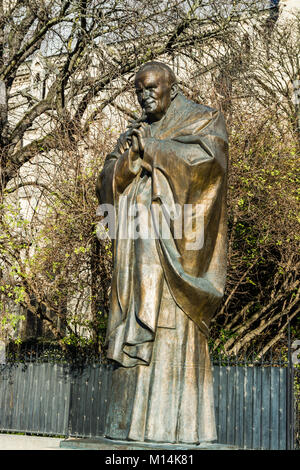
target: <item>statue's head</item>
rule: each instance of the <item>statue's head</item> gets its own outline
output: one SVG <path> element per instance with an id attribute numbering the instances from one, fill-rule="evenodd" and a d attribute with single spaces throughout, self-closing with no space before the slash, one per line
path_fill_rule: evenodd
<path id="1" fill-rule="evenodd" d="M 159 121 L 165 114 L 172 100 L 177 95 L 177 83 L 175 75 L 171 68 L 160 62 L 153 61 L 145 64 L 140 68 L 135 77 L 135 82 L 136 92 L 139 103 L 146 114 L 148 122 L 152 122 Z"/>

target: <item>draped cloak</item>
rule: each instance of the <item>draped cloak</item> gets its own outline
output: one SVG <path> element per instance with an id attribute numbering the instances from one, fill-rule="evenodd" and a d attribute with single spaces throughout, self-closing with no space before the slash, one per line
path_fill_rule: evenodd
<path id="1" fill-rule="evenodd" d="M 115 423 L 116 403 L 112 405 L 110 429 L 114 438 L 176 442 L 196 442 L 215 439 L 214 423 L 209 426 L 200 423 L 206 413 L 211 413 L 208 421 L 213 422 L 213 394 L 207 340 L 211 320 L 223 296 L 226 273 L 226 186 L 228 149 L 226 128 L 222 114 L 218 111 L 190 100 L 178 92 L 163 118 L 150 126 L 151 136 L 145 139 L 144 154 L 133 162 L 128 151 L 121 152 L 118 145 L 107 157 L 97 183 L 97 196 L 101 204 L 113 204 L 115 211 L 114 267 L 111 289 L 111 300 L 106 342 L 108 358 L 115 360 L 122 366 L 116 384 L 116 390 L 124 389 L 130 368 L 138 369 L 132 393 L 139 405 L 127 404 L 117 391 L 113 401 L 119 400 L 127 410 L 126 424 Z M 153 398 L 156 404 L 161 400 L 161 418 L 169 417 L 170 394 L 178 396 L 175 408 L 186 407 L 186 411 L 176 411 L 169 433 L 162 434 L 163 424 L 157 425 L 160 421 L 155 410 L 150 418 L 148 432 L 144 415 L 149 412 L 149 388 L 155 384 L 154 373 L 158 378 L 157 393 L 163 394 L 166 381 L 170 382 L 163 398 Z M 170 362 L 182 361 L 181 369 L 191 370 L 186 377 L 178 380 L 178 371 L 169 372 L 150 362 L 154 354 L 153 362 L 163 361 Z M 178 357 L 181 342 L 189 353 Z M 192 394 L 199 396 L 195 400 L 196 410 L 191 409 Z M 132 227 L 133 223 L 140 236 L 132 236 Z M 179 421 L 188 423 L 181 434 Z M 196 358 L 192 371 L 189 361 L 192 356 Z M 189 425 L 196 430 L 186 434 Z M 182 394 L 185 386 L 187 390 L 185 400 Z M 181 217 L 180 232 L 176 223 Z M 206 387 L 207 397 L 200 389 Z M 199 367 L 205 371 L 201 376 Z M 174 213 L 181 214 L 178 220 Z"/>

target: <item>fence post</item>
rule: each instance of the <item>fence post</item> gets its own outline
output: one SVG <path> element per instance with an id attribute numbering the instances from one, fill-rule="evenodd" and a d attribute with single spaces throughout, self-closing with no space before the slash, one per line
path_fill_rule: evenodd
<path id="1" fill-rule="evenodd" d="M 287 424 L 286 437 L 287 435 L 286 446 L 286 450 L 294 450 L 294 371 L 292 359 L 291 345 L 291 341 L 290 320 L 288 323 L 288 353 L 287 376 L 287 395 L 286 393 L 287 401 L 286 406 L 287 418 L 286 422 Z"/>

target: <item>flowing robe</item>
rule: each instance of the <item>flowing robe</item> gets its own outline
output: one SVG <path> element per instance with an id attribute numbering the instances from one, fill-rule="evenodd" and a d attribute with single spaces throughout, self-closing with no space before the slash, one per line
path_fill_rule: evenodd
<path id="1" fill-rule="evenodd" d="M 97 193 L 100 203 L 114 204 L 116 229 L 114 244 L 114 268 L 112 282 L 110 313 L 107 332 L 107 356 L 119 364 L 114 373 L 111 398 L 108 410 L 106 433 L 108 437 L 144 441 L 197 443 L 216 439 L 214 417 L 212 380 L 207 341 L 210 322 L 223 296 L 226 273 L 226 185 L 228 145 L 225 124 L 221 113 L 208 107 L 194 103 L 179 93 L 171 103 L 164 117 L 150 127 L 151 137 L 145 138 L 144 155 L 133 162 L 128 151 L 121 153 L 118 147 L 108 155 L 97 183 Z M 132 229 L 132 224 L 140 236 L 125 232 Z M 181 214 L 179 220 L 173 217 L 175 212 Z"/>

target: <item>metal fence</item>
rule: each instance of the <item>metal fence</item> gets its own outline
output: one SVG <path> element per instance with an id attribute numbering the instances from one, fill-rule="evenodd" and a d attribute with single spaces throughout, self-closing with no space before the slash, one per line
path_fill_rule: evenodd
<path id="1" fill-rule="evenodd" d="M 242 448 L 255 449 L 283 449 L 290 448 L 287 431 L 288 425 L 287 390 L 286 386 L 287 368 L 279 367 L 218 367 L 214 367 L 216 417 L 219 441 L 223 443 L 234 444 Z"/>
<path id="2" fill-rule="evenodd" d="M 20 432 L 36 434 L 85 437 L 103 437 L 107 404 L 110 394 L 110 383 L 114 366 L 100 361 L 83 363 L 75 366 L 69 363 L 63 357 L 57 358 L 51 354 L 26 353 L 23 362 L 13 362 L 0 367 L 0 432 Z M 220 358 L 214 361 L 213 371 L 215 403 L 218 442 L 236 445 L 240 448 L 253 449 L 291 449 L 297 446 L 299 407 L 299 393 L 295 395 L 298 390 L 293 381 L 297 378 L 295 370 L 288 360 L 262 360 L 254 362 Z"/>

